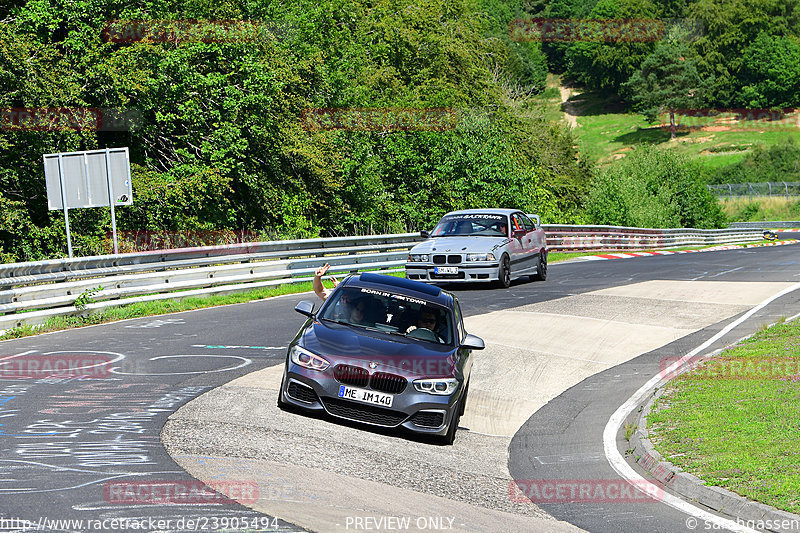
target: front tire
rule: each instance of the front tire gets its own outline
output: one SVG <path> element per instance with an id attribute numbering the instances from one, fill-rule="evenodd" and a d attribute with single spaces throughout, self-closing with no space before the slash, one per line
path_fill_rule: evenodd
<path id="1" fill-rule="evenodd" d="M 537 273 L 530 277 L 536 281 L 545 281 L 547 276 L 547 258 L 546 253 L 540 251 L 539 258 L 537 269 Z"/>
<path id="2" fill-rule="evenodd" d="M 505 255 L 502 257 L 498 276 L 498 285 L 503 288 L 507 288 L 510 287 L 511 281 L 511 272 L 510 261 L 509 256 Z"/>
<path id="3" fill-rule="evenodd" d="M 459 401 L 459 405 L 454 407 L 454 414 L 447 431 L 443 438 L 443 443 L 447 445 L 451 445 L 455 442 L 456 433 L 460 420 L 463 409 L 464 403 L 464 399 L 463 395 Z"/>
<path id="4" fill-rule="evenodd" d="M 277 400 L 277 406 L 279 409 L 284 410 L 290 406 L 283 399 L 283 394 L 285 382 L 284 379 L 286 378 L 282 378 Z"/>

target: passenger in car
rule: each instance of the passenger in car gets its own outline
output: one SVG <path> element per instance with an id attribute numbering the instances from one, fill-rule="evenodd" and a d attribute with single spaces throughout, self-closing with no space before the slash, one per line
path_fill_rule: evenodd
<path id="1" fill-rule="evenodd" d="M 326 263 L 318 268 L 315 272 L 312 284 L 313 289 L 316 295 L 324 301 L 334 289 L 328 289 L 323 286 L 321 277 L 326 274 L 330 267 L 329 263 Z M 334 276 L 330 276 L 331 281 L 333 282 L 334 288 L 338 285 L 338 281 Z"/>
<path id="2" fill-rule="evenodd" d="M 368 312 L 369 302 L 367 298 L 357 298 L 349 303 L 349 315 L 347 319 L 351 324 L 358 325 L 370 325 L 370 323 L 374 324 L 374 321 L 370 321 Z"/>

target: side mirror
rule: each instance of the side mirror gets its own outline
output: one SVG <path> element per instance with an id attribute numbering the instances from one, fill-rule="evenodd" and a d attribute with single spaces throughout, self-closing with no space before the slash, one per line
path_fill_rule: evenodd
<path id="1" fill-rule="evenodd" d="M 314 314 L 314 303 L 307 301 L 301 301 L 295 306 L 295 311 L 306 316 L 313 318 Z"/>
<path id="2" fill-rule="evenodd" d="M 512 233 L 512 237 L 517 238 L 523 236 L 526 232 L 526 230 L 524 229 L 514 229 Z"/>
<path id="3" fill-rule="evenodd" d="M 485 348 L 484 340 L 472 334 L 468 334 L 463 341 L 460 347 L 475 350 L 481 350 Z"/>
<path id="4" fill-rule="evenodd" d="M 423 230 L 419 232 L 421 236 L 426 239 L 430 238 L 430 234 L 427 230 Z"/>

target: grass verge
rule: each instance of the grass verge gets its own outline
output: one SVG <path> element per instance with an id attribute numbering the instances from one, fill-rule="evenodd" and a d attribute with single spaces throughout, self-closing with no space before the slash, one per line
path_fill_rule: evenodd
<path id="1" fill-rule="evenodd" d="M 672 380 L 667 386 L 667 390 L 656 402 L 648 419 L 650 437 L 655 447 L 665 458 L 684 470 L 701 478 L 708 484 L 723 487 L 753 500 L 794 513 L 800 513 L 800 401 L 800 320 L 763 329 L 748 339 L 728 349 L 695 369 Z"/>
<path id="2" fill-rule="evenodd" d="M 718 200 L 728 220 L 747 221 L 791 221 L 800 220 L 800 197 L 795 196 L 789 197 L 773 196 L 775 197 L 739 197 L 729 198 L 723 197 Z"/>
<path id="3" fill-rule="evenodd" d="M 161 300 L 146 302 L 138 302 L 120 306 L 106 308 L 99 312 L 77 316 L 66 316 L 52 317 L 42 324 L 37 326 L 25 325 L 7 330 L 0 338 L 2 340 L 17 338 L 48 332 L 128 319 L 166 314 L 210 307 L 240 303 L 283 295 L 311 291 L 312 287 L 311 281 L 294 284 L 287 284 L 238 293 L 222 295 L 212 295 L 205 297 L 192 297 L 170 300 Z"/>
<path id="4" fill-rule="evenodd" d="M 666 114 L 659 115 L 657 123 L 648 122 L 644 115 L 627 111 L 625 105 L 617 96 L 599 91 L 573 92 L 566 105 L 562 106 L 557 98 L 543 99 L 544 103 L 552 108 L 552 114 L 568 107 L 577 118 L 578 127 L 574 131 L 577 138 L 581 158 L 593 160 L 604 166 L 627 156 L 628 152 L 645 143 L 653 144 L 685 154 L 709 171 L 741 161 L 758 144 L 769 146 L 783 142 L 788 136 L 800 141 L 800 131 L 797 127 L 798 112 L 791 113 L 781 120 L 745 120 L 732 113 L 723 113 L 713 116 L 675 116 L 679 126 L 676 139 L 670 139 L 669 118 Z M 559 79 L 548 80 L 548 86 L 562 83 Z"/>

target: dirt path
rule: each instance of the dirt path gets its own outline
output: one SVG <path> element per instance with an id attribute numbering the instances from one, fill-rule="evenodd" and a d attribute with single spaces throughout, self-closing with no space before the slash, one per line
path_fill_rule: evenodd
<path id="1" fill-rule="evenodd" d="M 578 127 L 576 115 L 573 108 L 573 104 L 569 102 L 569 99 L 572 94 L 573 90 L 563 86 L 559 86 L 559 90 L 561 97 L 561 103 L 564 110 L 565 117 L 570 127 L 574 129 Z"/>

